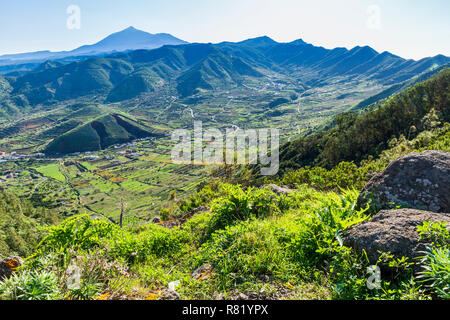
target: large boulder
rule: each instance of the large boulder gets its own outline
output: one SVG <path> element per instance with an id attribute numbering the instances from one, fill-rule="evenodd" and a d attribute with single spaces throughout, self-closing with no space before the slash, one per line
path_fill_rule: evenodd
<path id="1" fill-rule="evenodd" d="M 417 231 L 417 226 L 422 225 L 424 221 L 438 222 L 437 221 L 447 222 L 447 227 L 450 231 L 450 213 L 437 213 L 413 209 L 400 209 L 396 210 L 382 210 L 369 221 L 364 222 L 349 229 L 344 236 L 344 244 L 355 249 L 358 252 L 365 250 L 371 263 L 375 264 L 380 256 L 379 251 L 386 252 L 391 252 L 397 259 L 404 256 L 411 259 L 410 261 L 419 256 L 421 251 L 425 250 L 425 246 L 427 243 L 423 241 L 419 242 L 419 235 Z"/>
<path id="2" fill-rule="evenodd" d="M 426 210 L 434 212 L 450 212 L 450 153 L 442 151 L 426 151 L 421 153 L 412 153 L 391 162 L 385 170 L 375 175 L 366 185 L 362 191 L 358 199 L 358 207 L 365 207 L 370 200 L 372 210 L 391 209 L 396 205 L 400 205 L 412 208 Z"/>

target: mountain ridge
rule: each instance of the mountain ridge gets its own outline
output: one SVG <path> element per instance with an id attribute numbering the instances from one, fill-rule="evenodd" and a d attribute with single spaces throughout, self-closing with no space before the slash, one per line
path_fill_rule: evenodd
<path id="1" fill-rule="evenodd" d="M 95 101 L 118 102 L 137 98 L 145 94 L 149 94 L 164 88 L 183 98 L 205 91 L 222 90 L 238 86 L 245 86 L 246 80 L 255 83 L 276 73 L 295 82 L 300 91 L 322 86 L 328 83 L 357 80 L 371 83 L 385 88 L 401 83 L 437 68 L 450 62 L 450 58 L 442 55 L 422 59 L 418 61 L 401 58 L 386 51 L 381 53 L 368 46 L 357 46 L 349 50 L 345 48 L 328 49 L 307 43 L 300 39 L 287 43 L 279 43 L 266 36 L 246 40 L 239 42 L 223 42 L 218 44 L 198 43 L 175 45 L 166 45 L 150 50 L 144 49 L 132 50 L 94 57 L 79 61 L 63 62 L 58 60 L 45 62 L 36 67 L 34 71 L 10 73 L 3 77 L 3 82 L 7 82 L 8 91 L 4 91 L 0 104 L 1 109 L 10 110 L 16 113 L 20 107 L 14 106 L 13 100 L 25 105 L 49 104 L 84 97 L 93 97 Z M 133 28 L 129 28 L 124 31 L 141 36 L 142 32 Z M 106 43 L 115 42 L 113 34 Z"/>
<path id="2" fill-rule="evenodd" d="M 59 59 L 71 56 L 86 55 L 95 55 L 115 52 L 113 51 L 121 52 L 129 50 L 146 49 L 154 49 L 166 45 L 188 44 L 188 42 L 177 38 L 167 33 L 160 33 L 154 34 L 143 31 L 131 26 L 127 28 L 109 35 L 94 44 L 81 46 L 69 51 L 58 51 L 54 52 L 47 50 L 14 54 L 10 54 L 0 55 L 0 65 L 4 65 L 8 63 L 19 63 L 30 62 L 34 60 L 50 60 Z"/>

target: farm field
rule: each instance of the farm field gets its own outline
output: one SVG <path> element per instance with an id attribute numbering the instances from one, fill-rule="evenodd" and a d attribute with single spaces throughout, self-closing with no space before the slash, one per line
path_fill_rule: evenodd
<path id="1" fill-rule="evenodd" d="M 196 186 L 205 178 L 207 173 L 205 168 L 201 166 L 185 165 L 177 165 L 170 162 L 170 141 L 162 140 L 136 144 L 136 146 L 111 149 L 85 154 L 74 155 L 58 158 L 31 159 L 26 161 L 9 162 L 0 164 L 0 176 L 5 187 L 20 195 L 66 216 L 81 213 L 107 217 L 116 222 L 120 214 L 120 202 L 125 201 L 127 209 L 125 223 L 144 222 L 159 214 L 160 209 L 168 199 L 169 193 L 175 190 L 178 195 L 188 195 L 196 191 Z M 136 157 L 128 156 L 132 153 L 140 155 Z"/>

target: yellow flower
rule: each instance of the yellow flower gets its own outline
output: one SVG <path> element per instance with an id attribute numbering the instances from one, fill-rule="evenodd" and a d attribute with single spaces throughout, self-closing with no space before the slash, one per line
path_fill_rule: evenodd
<path id="1" fill-rule="evenodd" d="M 157 292 L 159 293 L 150 293 L 146 295 L 145 300 L 157 300 L 161 295 L 161 291 Z"/>
<path id="2" fill-rule="evenodd" d="M 285 285 L 285 287 L 291 290 L 295 289 L 294 288 L 294 287 L 290 282 L 286 282 Z"/>
<path id="3" fill-rule="evenodd" d="M 108 300 L 108 299 L 110 295 L 109 293 L 103 293 L 105 294 L 100 294 L 97 298 L 96 300 Z"/>

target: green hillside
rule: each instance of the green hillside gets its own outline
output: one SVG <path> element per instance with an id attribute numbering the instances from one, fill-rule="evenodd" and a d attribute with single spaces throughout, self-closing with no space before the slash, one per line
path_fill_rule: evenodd
<path id="1" fill-rule="evenodd" d="M 45 148 L 45 153 L 50 154 L 66 154 L 76 152 L 96 151 L 104 149 L 111 145 L 128 142 L 137 138 L 142 138 L 151 136 L 155 136 L 151 128 L 144 127 L 133 120 L 123 115 L 113 113 L 102 116 L 86 124 L 81 125 L 58 137 Z"/>
<path id="2" fill-rule="evenodd" d="M 33 190 L 40 189 L 42 193 L 30 197 L 36 204 L 47 204 L 44 196 L 54 192 L 57 207 L 61 206 L 65 193 L 77 188 L 74 194 L 85 207 L 87 214 L 71 216 L 58 225 L 52 225 L 42 233 L 33 231 L 39 226 L 51 223 L 39 216 L 15 199 L 0 200 L 6 210 L 0 222 L 4 234 L 0 240 L 16 235 L 17 242 L 0 241 L 0 248 L 8 253 L 19 253 L 28 259 L 16 276 L 0 283 L 1 299 L 169 299 L 278 299 L 399 299 L 449 299 L 448 268 L 449 237 L 444 225 L 424 223 L 417 226 L 423 236 L 441 238 L 443 244 L 431 242 L 431 251 L 414 261 L 385 252 L 376 264 L 381 267 L 391 267 L 390 272 L 382 272 L 378 289 L 374 290 L 367 287 L 367 268 L 373 265 L 365 255 L 344 244 L 343 238 L 348 229 L 372 218 L 370 211 L 356 206 L 360 187 L 367 181 L 369 169 L 383 170 L 388 162 L 407 152 L 426 150 L 449 150 L 449 120 L 448 86 L 450 70 L 446 70 L 390 98 L 376 109 L 362 114 L 345 113 L 335 118 L 332 129 L 286 144 L 282 150 L 281 166 L 287 171 L 302 166 L 299 170 L 283 174 L 269 182 L 282 186 L 294 186 L 286 194 L 274 192 L 273 186 L 257 187 L 247 169 L 231 170 L 232 184 L 227 174 L 215 174 L 192 186 L 195 191 L 188 196 L 180 196 L 179 188 L 169 183 L 173 177 L 164 171 L 169 168 L 152 163 L 144 169 L 142 165 L 152 159 L 165 163 L 169 156 L 163 157 L 153 152 L 167 145 L 168 140 L 153 146 L 145 161 L 124 159 L 115 167 L 105 159 L 100 162 L 83 160 L 83 154 L 46 165 L 36 160 L 36 170 L 47 178 L 31 178 Z M 124 114 L 110 113 L 93 119 L 55 139 L 47 148 L 57 152 L 83 151 L 91 147 L 99 150 L 112 144 L 153 132 Z M 68 288 L 66 278 L 59 276 L 65 273 L 72 260 L 80 267 L 83 279 L 80 290 Z M 74 113 L 94 115 L 101 109 L 97 106 L 81 104 L 68 107 Z M 154 220 L 156 213 L 134 216 L 136 207 L 149 211 L 160 200 L 159 218 Z M 169 162 L 176 174 L 186 173 L 195 177 L 194 166 L 177 167 Z M 166 193 L 159 199 L 151 198 L 153 188 L 160 184 Z M 45 275 L 49 286 L 38 292 L 36 283 Z M 31 234 L 30 246 L 43 239 L 34 250 L 20 241 Z M 418 277 L 414 272 L 413 265 L 430 271 Z M 175 293 L 167 288 L 175 281 L 180 281 Z M 284 106 L 288 100 L 273 100 L 275 105 Z M 126 219 L 121 227 L 118 217 L 123 211 Z M 27 225 L 29 211 L 37 218 Z M 108 215 L 93 211 L 99 208 L 107 209 Z M 133 203 L 140 194 L 142 203 Z M 11 165 L 27 166 L 26 161 Z M 264 107 L 270 110 L 267 100 Z"/>
<path id="3" fill-rule="evenodd" d="M 186 97 L 200 92 L 198 91 L 228 88 L 242 84 L 245 78 L 263 79 L 277 73 L 289 78 L 300 88 L 319 87 L 334 77 L 344 76 L 350 79 L 356 77 L 386 86 L 392 86 L 434 69 L 449 62 L 449 58 L 442 55 L 417 61 L 407 60 L 385 52 L 380 54 L 369 47 L 356 47 L 350 50 L 339 48 L 331 50 L 311 45 L 299 40 L 289 43 L 278 43 L 268 38 L 258 38 L 238 43 L 204 44 L 191 44 L 172 46 L 166 46 L 152 50 L 140 50 L 92 58 L 65 64 L 49 62 L 30 72 L 10 73 L 6 77 L 12 88 L 11 95 L 24 95 L 32 105 L 62 101 L 84 97 L 100 96 L 103 101 L 116 102 L 135 98 L 144 93 L 152 93 L 161 87 L 176 91 L 177 96 Z M 1 88 L 0 84 L 0 101 L 2 101 Z"/>
<path id="4" fill-rule="evenodd" d="M 450 68 L 447 68 L 428 80 L 419 83 L 409 88 L 404 92 L 393 96 L 386 101 L 378 108 L 358 116 L 354 113 L 347 113 L 341 114 L 334 119 L 334 127 L 326 131 L 321 132 L 288 143 L 281 148 L 280 157 L 281 166 L 285 170 L 298 168 L 309 165 L 315 165 L 330 169 L 343 161 L 354 161 L 358 163 L 369 156 L 375 156 L 388 147 L 388 141 L 401 135 L 412 139 L 421 132 L 430 128 L 441 122 L 450 122 L 449 98 Z"/>

